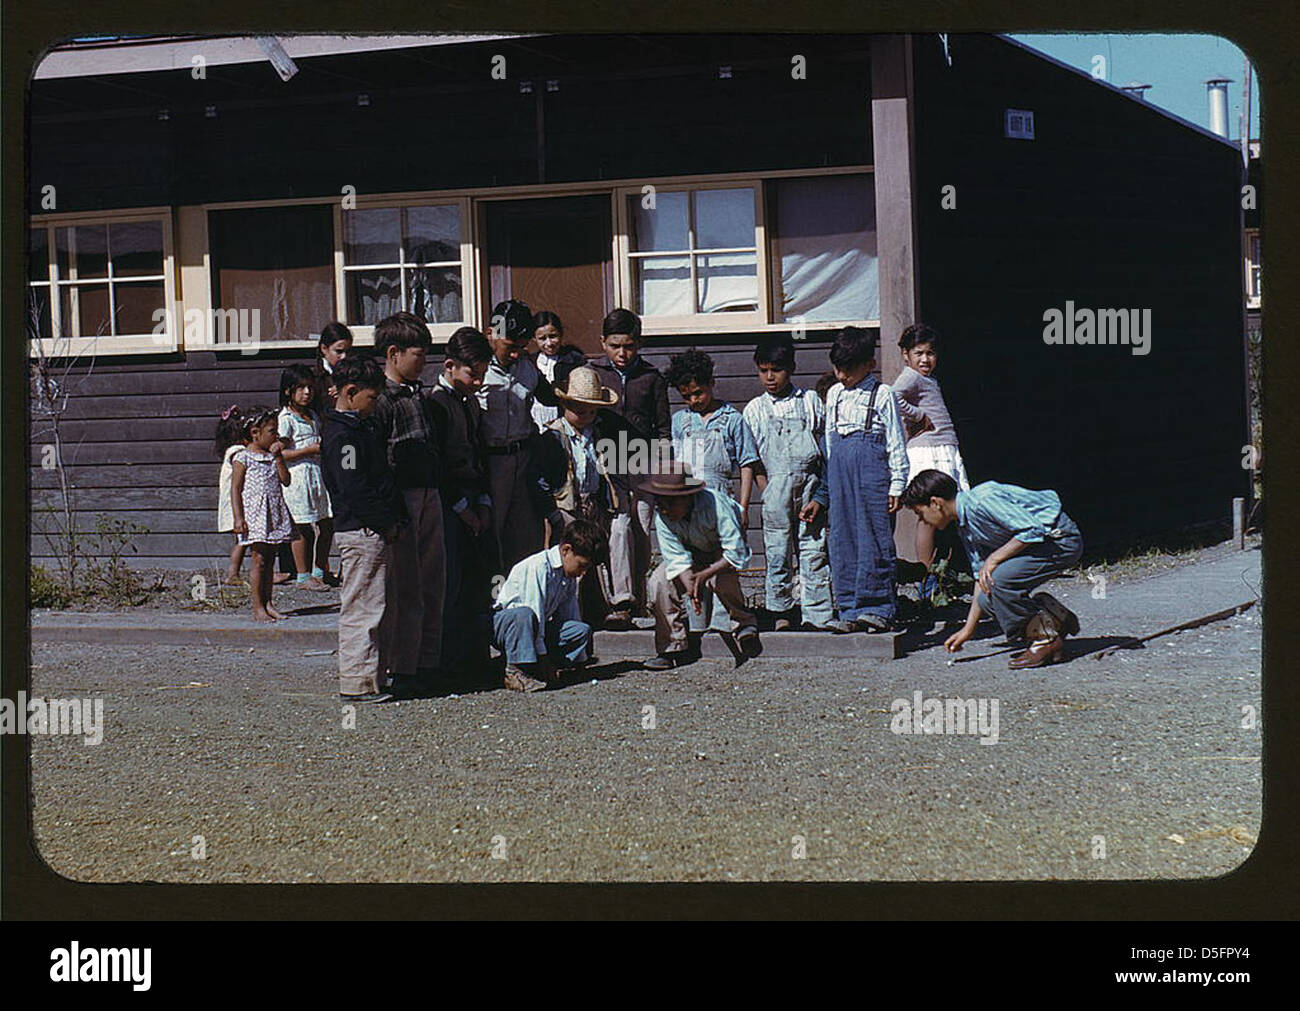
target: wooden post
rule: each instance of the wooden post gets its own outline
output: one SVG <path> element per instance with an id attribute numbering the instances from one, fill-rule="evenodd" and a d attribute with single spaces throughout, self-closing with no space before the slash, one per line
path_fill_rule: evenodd
<path id="1" fill-rule="evenodd" d="M 915 171 L 913 134 L 911 36 L 891 34 L 872 36 L 871 49 L 872 94 L 871 99 L 874 181 L 878 261 L 880 344 L 878 359 L 882 382 L 892 383 L 904 365 L 897 341 L 902 330 L 917 320 L 917 293 L 915 263 L 915 219 L 913 197 Z M 915 542 L 916 517 L 907 509 L 896 514 L 895 545 L 898 558 L 916 561 Z"/>
<path id="2" fill-rule="evenodd" d="M 871 102 L 878 266 L 881 381 L 891 383 L 904 366 L 896 340 L 903 329 L 917 320 L 913 191 L 915 174 L 913 158 L 911 36 L 893 34 L 873 36 L 871 52 L 872 93 Z"/>
<path id="3" fill-rule="evenodd" d="M 1232 505 L 1234 539 L 1238 550 L 1245 550 L 1245 497 L 1234 497 Z"/>

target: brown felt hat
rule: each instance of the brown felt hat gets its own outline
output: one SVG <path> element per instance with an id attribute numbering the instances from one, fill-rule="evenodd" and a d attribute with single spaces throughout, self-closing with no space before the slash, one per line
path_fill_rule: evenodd
<path id="1" fill-rule="evenodd" d="M 682 496 L 696 494 L 705 487 L 704 480 L 690 476 L 680 469 L 665 473 L 654 473 L 647 476 L 638 484 L 637 490 L 643 493 L 658 496 Z"/>
<path id="2" fill-rule="evenodd" d="M 556 397 L 562 401 L 592 406 L 613 406 L 620 399 L 617 393 L 603 385 L 597 372 L 590 367 L 581 366 L 572 370 L 567 379 L 567 385 L 564 389 L 557 385 L 555 389 Z"/>

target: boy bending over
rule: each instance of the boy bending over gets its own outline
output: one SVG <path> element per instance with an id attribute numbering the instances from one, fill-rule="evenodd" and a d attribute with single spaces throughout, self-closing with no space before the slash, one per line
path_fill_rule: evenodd
<path id="1" fill-rule="evenodd" d="M 965 625 L 945 641 L 945 649 L 956 652 L 972 637 L 984 611 L 989 609 L 1009 640 L 1027 642 L 1028 648 L 1010 658 L 1011 669 L 1036 668 L 1064 659 L 1064 637 L 1079 632 L 1078 617 L 1050 594 L 1029 591 L 1078 563 L 1083 545 L 1078 527 L 1062 509 L 1058 494 L 1050 490 L 1037 491 L 991 481 L 962 493 L 951 476 L 936 470 L 924 470 L 913 478 L 903 494 L 903 504 L 913 510 L 920 520 L 941 531 L 955 522 L 977 578 L 977 587 Z"/>

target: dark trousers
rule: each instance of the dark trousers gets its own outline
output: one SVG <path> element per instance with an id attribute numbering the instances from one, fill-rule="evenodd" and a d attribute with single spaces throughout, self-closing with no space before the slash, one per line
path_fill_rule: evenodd
<path id="1" fill-rule="evenodd" d="M 496 555 L 494 539 L 490 529 L 475 538 L 451 506 L 444 504 L 444 536 L 446 548 L 446 593 L 444 604 L 443 667 L 450 671 L 487 660 L 491 635 L 491 601 L 490 574 Z"/>

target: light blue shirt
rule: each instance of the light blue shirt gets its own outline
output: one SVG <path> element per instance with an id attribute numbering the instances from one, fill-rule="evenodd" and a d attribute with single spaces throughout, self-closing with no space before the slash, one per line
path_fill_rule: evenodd
<path id="1" fill-rule="evenodd" d="M 657 508 L 655 522 L 660 551 L 666 567 L 666 575 L 669 580 L 693 568 L 692 551 L 714 559 L 721 554 L 737 572 L 746 565 L 752 556 L 741 525 L 741 513 L 738 504 L 728 495 L 707 487 L 694 495 L 691 512 L 683 520 L 668 520 Z"/>
<path id="2" fill-rule="evenodd" d="M 1030 490 L 1018 486 L 989 481 L 956 495 L 955 504 L 959 532 L 974 571 L 978 573 L 985 557 L 1014 538 L 1024 543 L 1036 543 L 1054 535 L 1061 508 L 1059 496 L 1053 490 Z"/>
<path id="3" fill-rule="evenodd" d="M 692 461 L 690 451 L 685 442 L 709 432 L 720 432 L 734 474 L 738 468 L 759 463 L 761 458 L 753 434 L 740 411 L 728 402 L 719 402 L 707 421 L 689 408 L 680 410 L 673 415 L 671 422 L 671 439 L 678 458 L 690 465 Z"/>
<path id="4" fill-rule="evenodd" d="M 539 617 L 535 645 L 538 656 L 545 656 L 548 651 L 544 637 L 545 626 L 550 619 L 557 618 L 561 621 L 579 620 L 578 581 L 564 574 L 559 545 L 522 559 L 515 564 L 500 589 L 495 606 L 499 611 L 521 606 L 529 607 Z"/>

